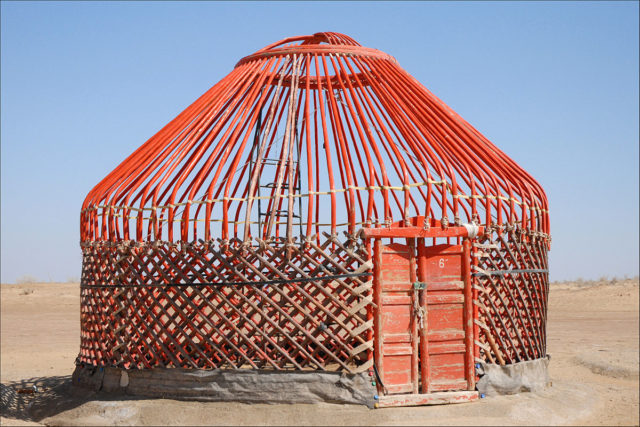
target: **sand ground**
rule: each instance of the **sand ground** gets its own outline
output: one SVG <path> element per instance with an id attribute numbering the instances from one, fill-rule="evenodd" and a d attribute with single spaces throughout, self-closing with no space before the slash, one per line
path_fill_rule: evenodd
<path id="1" fill-rule="evenodd" d="M 306 405 L 268 405 L 260 404 L 184 402 L 166 399 L 119 399 L 78 390 L 69 385 L 79 345 L 79 286 L 72 283 L 1 285 L 1 347 L 0 378 L 2 385 L 1 425 L 145 425 L 206 424 L 265 425 L 274 424 L 297 425 L 331 424 L 336 425 L 593 425 L 639 425 L 639 315 L 639 288 L 636 280 L 626 280 L 552 284 L 548 330 L 548 351 L 552 357 L 550 364 L 551 387 L 542 392 L 487 398 L 477 402 L 457 405 L 369 410 L 361 406 L 328 404 Z M 39 391 L 32 395 L 16 393 L 16 389 L 39 385 Z"/>

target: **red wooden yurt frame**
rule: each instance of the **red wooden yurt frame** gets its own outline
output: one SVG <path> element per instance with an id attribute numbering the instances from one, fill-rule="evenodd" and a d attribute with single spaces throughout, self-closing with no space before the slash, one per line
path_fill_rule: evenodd
<path id="1" fill-rule="evenodd" d="M 382 312 L 386 299 L 407 301 L 410 321 L 407 338 L 415 348 L 429 344 L 428 332 L 415 316 L 428 309 L 429 287 L 427 261 L 435 246 L 459 252 L 460 295 L 443 295 L 443 300 L 460 302 L 464 319 L 465 389 L 474 389 L 474 362 L 510 364 L 546 356 L 547 253 L 550 242 L 547 198 L 541 186 L 523 169 L 406 72 L 394 58 L 378 50 L 363 47 L 348 36 L 330 32 L 284 39 L 240 60 L 232 71 L 133 153 L 89 192 L 81 211 L 82 280 L 81 287 L 81 347 L 78 363 L 140 370 L 158 367 L 343 371 L 348 373 L 375 372 L 380 363 L 386 324 Z M 394 296 L 384 296 L 385 249 L 395 246 L 407 261 L 408 278 Z M 411 390 L 402 385 L 395 393 L 385 386 L 385 370 L 376 371 L 380 395 L 430 393 L 417 349 L 411 356 Z"/>

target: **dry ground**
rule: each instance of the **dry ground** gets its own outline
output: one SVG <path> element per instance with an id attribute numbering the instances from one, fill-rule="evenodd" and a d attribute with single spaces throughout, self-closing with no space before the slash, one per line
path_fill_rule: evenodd
<path id="1" fill-rule="evenodd" d="M 1 285 L 1 350 L 0 377 L 2 385 L 2 425 L 22 425 L 42 423 L 47 425 L 208 424 L 264 425 L 269 424 L 308 425 L 316 424 L 405 425 L 443 424 L 448 425 L 536 424 L 557 425 L 639 425 L 638 329 L 639 283 L 635 280 L 552 284 L 548 331 L 548 350 L 551 355 L 550 372 L 553 385 L 543 392 L 488 398 L 475 403 L 443 406 L 370 410 L 361 406 L 328 404 L 310 405 L 251 405 L 236 403 L 208 403 L 153 399 L 118 400 L 73 389 L 69 384 L 79 346 L 79 284 L 60 283 Z M 39 392 L 34 395 L 15 395 L 15 389 L 39 383 Z"/>

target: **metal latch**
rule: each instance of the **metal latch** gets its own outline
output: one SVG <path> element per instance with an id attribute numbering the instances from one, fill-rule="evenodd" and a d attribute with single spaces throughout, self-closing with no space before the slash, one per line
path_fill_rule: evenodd
<path id="1" fill-rule="evenodd" d="M 417 281 L 413 283 L 413 286 L 414 290 L 422 290 L 426 289 L 426 284 L 425 282 L 421 282 Z"/>

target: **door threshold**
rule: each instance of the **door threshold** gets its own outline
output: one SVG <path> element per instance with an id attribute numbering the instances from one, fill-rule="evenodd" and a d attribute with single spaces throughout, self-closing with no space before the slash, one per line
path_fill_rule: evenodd
<path id="1" fill-rule="evenodd" d="M 376 407 L 381 408 L 388 407 L 413 406 L 450 404 L 471 402 L 478 399 L 478 391 L 453 391 L 451 392 L 439 392 L 424 394 L 404 394 L 380 396 Z"/>

